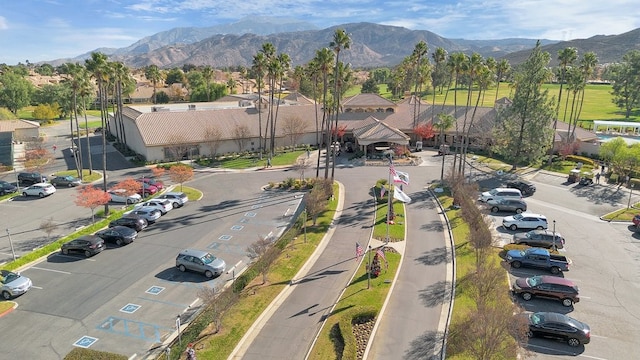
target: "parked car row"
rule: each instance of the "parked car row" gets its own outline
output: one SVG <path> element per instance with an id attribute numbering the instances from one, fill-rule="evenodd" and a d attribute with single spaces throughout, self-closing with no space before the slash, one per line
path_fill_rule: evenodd
<path id="1" fill-rule="evenodd" d="M 578 286 L 571 280 L 556 275 L 569 270 L 571 261 L 562 255 L 556 255 L 550 251 L 564 248 L 565 238 L 558 232 L 548 230 L 548 221 L 546 216 L 528 211 L 527 205 L 522 196 L 532 196 L 537 190 L 533 183 L 523 180 L 508 181 L 506 186 L 481 193 L 479 199 L 492 213 L 505 212 L 515 212 L 516 214 L 503 217 L 502 228 L 514 231 L 525 229 L 530 231 L 514 234 L 512 243 L 531 247 L 524 250 L 516 249 L 507 251 L 505 260 L 513 268 L 527 267 L 541 269 L 551 272 L 554 275 L 541 275 L 517 278 L 512 285 L 512 293 L 526 301 L 536 298 L 548 299 L 559 301 L 567 308 L 580 301 Z M 575 347 L 590 342 L 591 329 L 587 324 L 564 314 L 552 312 L 541 311 L 526 314 L 529 337 L 543 337 L 563 340 L 570 346 Z"/>

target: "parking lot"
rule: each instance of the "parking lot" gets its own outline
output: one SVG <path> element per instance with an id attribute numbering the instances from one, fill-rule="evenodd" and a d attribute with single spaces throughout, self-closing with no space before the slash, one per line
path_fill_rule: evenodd
<path id="1" fill-rule="evenodd" d="M 174 209 L 139 234 L 134 243 L 121 247 L 109 244 L 105 251 L 89 258 L 79 255 L 52 254 L 38 263 L 23 270 L 22 274 L 32 279 L 34 286 L 29 292 L 15 299 L 19 306 L 11 315 L 3 318 L 4 340 L 0 346 L 0 352 L 18 354 L 23 358 L 58 359 L 63 357 L 75 346 L 107 351 L 114 351 L 129 356 L 142 355 L 174 334 L 178 318 L 184 324 L 201 303 L 196 300 L 203 287 L 223 287 L 235 273 L 229 272 L 211 280 L 200 274 L 180 271 L 175 268 L 175 258 L 180 250 L 191 247 L 208 251 L 224 259 L 229 270 L 236 265 L 235 276 L 247 266 L 246 247 L 261 237 L 275 237 L 285 230 L 302 197 L 293 192 L 267 191 L 260 190 L 270 177 L 281 179 L 282 175 L 263 174 L 249 181 L 240 174 L 202 175 L 190 185 L 202 190 L 205 195 L 200 201 L 187 203 L 183 208 Z M 12 202 L 8 206 L 26 211 Z M 240 182 L 244 184 L 241 188 L 232 186 Z M 234 188 L 233 193 L 222 189 Z"/>
<path id="2" fill-rule="evenodd" d="M 573 348 L 563 342 L 539 338 L 531 338 L 527 348 L 536 359 L 549 359 L 581 357 L 591 359 L 633 359 L 635 355 L 632 350 L 640 333 L 637 316 L 640 312 L 640 304 L 637 300 L 640 295 L 640 289 L 636 280 L 640 270 L 640 241 L 636 234 L 630 230 L 629 223 L 608 222 L 600 220 L 600 216 L 625 206 L 631 197 L 631 204 L 640 201 L 640 197 L 625 190 L 603 185 L 583 186 L 567 183 L 565 178 L 556 175 L 541 173 L 532 178 L 538 189 L 533 196 L 525 198 L 529 211 L 546 215 L 551 231 L 555 220 L 555 229 L 566 238 L 565 248 L 560 252 L 573 261 L 569 271 L 560 275 L 572 280 L 579 286 L 581 300 L 573 306 L 565 307 L 558 301 L 543 299 L 522 300 L 519 296 L 514 298 L 527 312 L 548 311 L 566 314 L 590 325 L 591 329 L 591 343 Z M 515 232 L 501 228 L 501 217 L 509 214 L 492 215 L 497 236 L 503 243 L 509 243 Z M 551 275 L 544 270 L 528 269 L 510 269 L 505 265 L 512 282 L 518 277 L 528 277 L 536 275 Z"/>

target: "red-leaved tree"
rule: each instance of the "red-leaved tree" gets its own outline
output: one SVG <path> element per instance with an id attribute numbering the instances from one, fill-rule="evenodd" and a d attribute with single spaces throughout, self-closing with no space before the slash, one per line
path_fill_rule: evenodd
<path id="1" fill-rule="evenodd" d="M 126 197 L 137 193 L 142 193 L 142 184 L 141 182 L 131 178 L 129 178 L 117 183 L 114 187 L 113 185 L 112 189 L 121 189 L 125 190 Z"/>
<path id="2" fill-rule="evenodd" d="M 427 123 L 429 124 L 421 124 L 415 127 L 413 130 L 416 135 L 420 137 L 420 140 L 425 139 L 429 139 L 435 136 L 435 132 L 431 123 Z"/>
<path id="3" fill-rule="evenodd" d="M 182 192 L 182 184 L 187 181 L 193 178 L 193 168 L 187 165 L 181 164 L 172 166 L 169 170 L 169 176 L 172 181 L 180 184 L 180 189 Z"/>
<path id="4" fill-rule="evenodd" d="M 562 160 L 563 160 L 569 155 L 575 154 L 579 148 L 579 144 L 576 140 L 572 142 L 562 142 L 560 146 L 559 147 L 558 151 L 561 156 Z"/>
<path id="5" fill-rule="evenodd" d="M 342 139 L 346 132 L 347 126 L 345 125 L 344 125 L 336 127 L 334 125 L 331 130 L 332 134 L 336 136 L 336 138 Z"/>
<path id="6" fill-rule="evenodd" d="M 78 193 L 75 200 L 75 204 L 82 207 L 91 209 L 92 223 L 95 221 L 94 215 L 94 211 L 97 207 L 105 205 L 109 202 L 111 198 L 109 194 L 103 190 L 95 187 L 91 185 L 89 185 L 78 188 Z"/>

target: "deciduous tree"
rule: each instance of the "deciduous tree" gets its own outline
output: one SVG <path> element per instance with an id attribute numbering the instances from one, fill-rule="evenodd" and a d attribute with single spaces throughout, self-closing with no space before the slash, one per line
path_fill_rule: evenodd
<path id="1" fill-rule="evenodd" d="M 275 260 L 276 260 L 279 253 L 278 249 L 272 246 L 272 239 L 260 235 L 257 240 L 246 248 L 247 255 L 254 261 L 258 271 L 262 274 L 263 284 L 264 284 L 268 281 L 267 276 L 270 267 Z"/>
<path id="2" fill-rule="evenodd" d="M 193 178 L 193 168 L 187 165 L 182 164 L 178 164 L 173 166 L 169 169 L 169 176 L 172 181 L 180 184 L 180 188 L 182 192 L 183 183 Z"/>
<path id="3" fill-rule="evenodd" d="M 245 145 L 248 140 L 250 136 L 250 131 L 247 125 L 243 124 L 236 124 L 233 130 L 235 140 L 238 145 L 239 149 L 240 152 L 244 151 Z"/>
<path id="4" fill-rule="evenodd" d="M 284 135 L 290 138 L 291 145 L 295 145 L 301 137 L 306 131 L 308 127 L 306 122 L 298 116 L 288 116 L 283 119 L 283 126 L 282 128 Z"/>
<path id="5" fill-rule="evenodd" d="M 78 193 L 75 200 L 75 204 L 82 207 L 91 209 L 92 223 L 95 222 L 94 214 L 94 210 L 98 207 L 107 204 L 110 200 L 110 195 L 106 192 L 101 189 L 95 187 L 91 185 L 89 185 L 78 188 Z"/>
<path id="6" fill-rule="evenodd" d="M 420 124 L 414 128 L 414 133 L 421 139 L 419 140 L 425 139 L 429 139 L 435 136 L 435 132 L 432 124 L 430 123 L 426 123 L 428 124 Z"/>
<path id="7" fill-rule="evenodd" d="M 10 110 L 12 113 L 17 115 L 18 110 L 26 106 L 28 106 L 31 99 L 31 95 L 34 90 L 34 86 L 23 76 L 22 76 L 10 69 L 0 73 L 0 106 L 3 106 Z"/>
<path id="8" fill-rule="evenodd" d="M 222 132 L 218 127 L 214 126 L 210 126 L 204 129 L 204 143 L 209 149 L 210 157 L 213 159 L 216 155 L 222 139 Z"/>
<path id="9" fill-rule="evenodd" d="M 126 197 L 137 193 L 142 193 L 142 183 L 132 178 L 129 178 L 119 182 L 114 186 L 113 185 L 112 189 L 121 189 L 125 190 Z"/>

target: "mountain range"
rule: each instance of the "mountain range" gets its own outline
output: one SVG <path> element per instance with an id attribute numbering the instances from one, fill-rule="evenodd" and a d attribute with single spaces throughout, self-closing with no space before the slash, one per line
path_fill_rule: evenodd
<path id="1" fill-rule="evenodd" d="M 304 65 L 315 56 L 316 50 L 329 46 L 336 29 L 341 28 L 348 33 L 352 41 L 349 49 L 341 53 L 341 59 L 355 68 L 371 68 L 397 65 L 407 56 L 411 54 L 416 44 L 422 40 L 428 44 L 430 55 L 437 47 L 442 47 L 450 54 L 454 52 L 477 53 L 486 58 L 507 59 L 513 67 L 525 60 L 539 39 L 514 38 L 491 40 L 448 39 L 426 30 L 411 30 L 407 28 L 369 23 L 350 23 L 318 30 L 314 25 L 300 21 L 280 18 L 254 17 L 244 19 L 232 24 L 200 28 L 196 27 L 176 28 L 146 37 L 125 48 L 99 48 L 95 50 L 107 54 L 111 61 L 121 61 L 131 68 L 140 68 L 153 64 L 161 68 L 181 67 L 186 64 L 209 65 L 218 68 L 241 66 L 250 67 L 254 56 L 265 42 L 271 42 L 279 53 L 287 53 L 292 61 L 292 66 Z M 589 51 L 595 52 L 601 64 L 620 61 L 627 51 L 640 48 L 640 28 L 620 35 L 600 35 L 585 39 L 578 39 L 567 41 L 540 39 L 542 49 L 551 53 L 552 65 L 557 65 L 557 51 L 568 47 L 576 47 L 579 55 Z M 79 62 L 90 57 L 90 52 L 71 59 L 60 59 L 47 62 L 55 66 L 67 62 Z"/>

